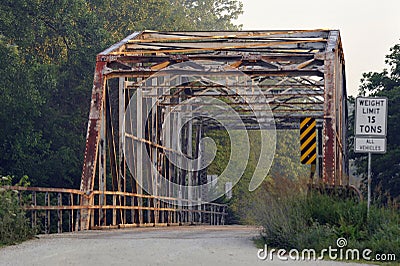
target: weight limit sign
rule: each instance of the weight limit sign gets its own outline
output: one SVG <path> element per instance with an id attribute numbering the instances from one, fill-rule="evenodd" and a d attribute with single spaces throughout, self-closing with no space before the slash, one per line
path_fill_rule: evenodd
<path id="1" fill-rule="evenodd" d="M 356 97 L 356 108 L 355 131 L 355 136 L 362 136 L 385 137 L 386 135 L 387 98 L 378 98 Z"/>

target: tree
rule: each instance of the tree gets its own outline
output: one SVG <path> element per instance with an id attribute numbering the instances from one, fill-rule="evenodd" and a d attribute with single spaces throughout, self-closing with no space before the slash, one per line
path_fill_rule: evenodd
<path id="1" fill-rule="evenodd" d="M 0 173 L 5 174 L 13 174 L 22 176 L 27 170 L 35 176 L 40 168 L 49 152 L 50 141 L 43 138 L 43 133 L 37 121 L 42 117 L 41 108 L 44 104 L 44 100 L 36 83 L 32 82 L 35 78 L 37 71 L 41 72 L 40 66 L 27 66 L 24 62 L 16 46 L 9 45 L 4 37 L 0 35 L 0 58 L 2 59 L 0 65 L 0 101 L 1 105 L 0 120 L 0 133 L 1 137 L 0 146 Z"/>
<path id="2" fill-rule="evenodd" d="M 183 6 L 188 18 L 191 23 L 191 30 L 219 30 L 223 29 L 230 30 L 237 30 L 240 26 L 238 27 L 231 22 L 239 17 L 238 16 L 242 13 L 243 4 L 239 2 L 230 0 L 185 0 Z"/>
<path id="3" fill-rule="evenodd" d="M 232 30 L 240 28 L 232 23 L 233 20 L 237 19 L 239 15 L 243 13 L 242 4 L 236 0 L 140 0 L 128 1 L 108 0 L 104 1 L 94 0 L 89 0 L 88 2 L 92 9 L 101 18 L 104 29 L 111 34 L 113 41 L 118 40 L 126 36 L 134 31 L 147 30 L 168 31 L 197 30 Z"/>
<path id="4" fill-rule="evenodd" d="M 385 69 L 381 72 L 372 72 L 364 73 L 361 83 L 359 94 L 363 96 L 382 96 L 388 98 L 387 142 L 387 153 L 382 155 L 374 155 L 372 161 L 372 187 L 375 191 L 379 191 L 381 195 L 375 195 L 385 203 L 388 199 L 400 200 L 400 139 L 399 135 L 400 129 L 400 44 L 396 44 L 390 50 L 390 54 L 386 56 L 385 63 L 389 66 L 389 70 Z M 365 156 L 358 159 L 358 165 L 360 169 L 366 169 Z"/>
<path id="5" fill-rule="evenodd" d="M 250 154 L 246 169 L 242 177 L 238 183 L 233 189 L 233 197 L 230 206 L 233 212 L 237 217 L 229 217 L 235 222 L 242 222 L 248 224 L 256 223 L 256 219 L 255 208 L 266 207 L 259 202 L 266 200 L 273 187 L 278 186 L 283 196 L 285 190 L 289 191 L 290 184 L 305 184 L 309 177 L 310 173 L 310 166 L 300 164 L 299 132 L 296 130 L 277 130 L 276 133 L 277 134 L 276 149 L 273 162 L 270 170 L 263 182 L 255 191 L 251 192 L 248 190 L 249 184 L 257 164 L 259 158 L 261 143 L 257 131 L 249 131 L 250 145 Z"/>
<path id="6" fill-rule="evenodd" d="M 0 151 L 2 155 L 0 159 L 0 173 L 6 175 L 29 175 L 33 186 L 67 187 L 79 187 L 83 158 L 85 137 L 96 54 L 134 31 L 149 30 L 224 30 L 237 28 L 232 22 L 242 11 L 242 4 L 236 0 L 132 0 L 128 1 L 106 0 L 2 0 L 0 4 L 0 32 L 3 36 L 0 42 L 0 53 L 2 61 L 0 67 L 0 104 L 2 108 L 0 115 Z"/>

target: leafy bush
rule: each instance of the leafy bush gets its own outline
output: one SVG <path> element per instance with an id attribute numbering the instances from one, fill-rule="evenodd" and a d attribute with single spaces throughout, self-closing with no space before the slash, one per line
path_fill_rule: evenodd
<path id="1" fill-rule="evenodd" d="M 34 232 L 30 227 L 29 222 L 27 218 L 25 213 L 19 205 L 18 192 L 11 190 L 7 190 L 1 187 L 1 186 L 6 185 L 11 185 L 12 181 L 12 177 L 8 176 L 0 178 L 0 245 L 8 245 L 17 243 L 23 241 L 32 237 Z M 28 184 L 26 175 L 21 180 L 18 185 Z"/>
<path id="2" fill-rule="evenodd" d="M 282 187 L 282 182 L 275 182 L 271 187 L 270 192 L 257 202 L 252 215 L 256 217 L 257 221 L 263 228 L 262 237 L 265 243 L 271 246 L 288 250 L 294 248 L 300 250 L 312 248 L 319 251 L 330 246 L 335 246 L 338 238 L 343 237 L 347 239 L 349 248 L 366 249 L 371 249 L 374 254 L 396 254 L 396 258 L 400 260 L 400 214 L 397 210 L 372 206 L 368 217 L 365 202 L 359 203 L 350 199 L 343 199 L 335 196 L 316 193 L 301 193 L 296 186 L 291 186 L 289 190 L 286 181 Z"/>

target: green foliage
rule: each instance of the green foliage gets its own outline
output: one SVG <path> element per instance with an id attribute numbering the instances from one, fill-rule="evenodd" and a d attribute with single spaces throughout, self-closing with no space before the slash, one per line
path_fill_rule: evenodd
<path id="1" fill-rule="evenodd" d="M 217 175 L 221 174 L 226 167 L 228 163 L 228 161 L 230 157 L 231 145 L 227 131 L 219 130 L 215 130 L 211 131 L 207 131 L 204 136 L 211 138 L 216 144 L 217 149 L 215 158 L 207 169 L 207 174 L 217 174 Z"/>
<path id="2" fill-rule="evenodd" d="M 109 0 L 105 1 L 89 0 L 90 8 L 103 19 L 103 28 L 111 35 L 114 40 L 118 40 L 134 31 L 147 30 L 167 31 L 192 30 L 232 30 L 239 28 L 231 22 L 243 13 L 241 3 L 235 0 L 205 0 L 200 1 L 194 0 L 169 0 L 125 1 Z"/>
<path id="3" fill-rule="evenodd" d="M 136 0 L 128 1 L 106 0 L 62 0 L 58 1 L 40 0 L 0 0 L 0 97 L 0 137 L 0 173 L 21 176 L 28 173 L 34 186 L 67 187 L 79 187 L 82 166 L 88 115 L 96 54 L 134 31 L 149 29 L 161 31 L 166 30 L 222 30 L 238 28 L 231 21 L 243 12 L 241 3 L 235 0 L 209 0 L 205 1 L 185 0 L 152 0 L 146 1 Z"/>
<path id="4" fill-rule="evenodd" d="M 21 57 L 17 47 L 7 44 L 5 38 L 0 36 L 0 58 L 2 58 L 0 65 L 0 101 L 2 108 L 0 114 L 0 134 L 2 137 L 0 141 L 0 172 L 10 174 L 12 173 L 19 176 L 24 174 L 26 169 L 32 170 L 32 174 L 36 174 L 35 167 L 40 167 L 41 163 L 45 158 L 49 148 L 49 141 L 43 138 L 43 133 L 37 121 L 42 117 L 41 107 L 45 104 L 41 95 L 39 85 L 30 81 L 35 75 L 34 69 L 38 66 L 27 66 Z"/>
<path id="5" fill-rule="evenodd" d="M 254 212 L 248 211 L 253 209 L 261 203 L 260 201 L 264 200 L 270 188 L 271 184 L 287 179 L 292 180 L 302 180 L 307 179 L 310 173 L 309 166 L 300 164 L 299 131 L 293 131 L 278 130 L 277 135 L 276 150 L 271 168 L 264 181 L 259 188 L 252 192 L 249 192 L 248 187 L 258 161 L 260 150 L 260 137 L 257 131 L 249 131 L 250 145 L 250 155 L 246 170 L 238 183 L 233 189 L 233 197 L 230 206 L 231 222 L 250 224 L 256 224 L 256 218 Z M 303 187 L 298 189 L 304 190 Z M 218 147 L 220 149 L 224 147 Z"/>
<path id="6" fill-rule="evenodd" d="M 30 227 L 29 221 L 26 217 L 25 213 L 22 209 L 19 204 L 18 192 L 10 190 L 5 190 L 0 187 L 0 245 L 8 245 L 17 243 L 30 238 L 34 235 L 34 231 Z M 8 176 L 3 176 L 0 180 L 0 186 L 12 184 L 12 177 Z M 18 183 L 18 185 L 25 186 L 29 186 L 28 177 L 24 176 Z"/>
<path id="7" fill-rule="evenodd" d="M 400 254 L 400 225 L 400 215 L 396 210 L 372 207 L 368 218 L 367 215 L 365 202 L 359 203 L 349 199 L 343 199 L 332 196 L 315 193 L 302 193 L 298 186 L 287 181 L 282 180 L 271 185 L 268 193 L 258 201 L 253 210 L 257 223 L 263 226 L 264 230 L 262 235 L 264 240 L 268 245 L 289 250 L 293 248 L 300 250 L 305 249 L 314 249 L 319 251 L 330 246 L 335 246 L 337 238 L 343 237 L 347 239 L 349 248 L 356 248 L 360 250 L 368 248 L 372 250 L 374 254 L 381 253 Z"/>
<path id="8" fill-rule="evenodd" d="M 363 74 L 362 83 L 359 91 L 360 95 L 379 96 L 388 98 L 387 142 L 387 153 L 382 155 L 373 155 L 372 160 L 372 187 L 374 192 L 374 196 L 377 201 L 386 204 L 391 201 L 394 204 L 398 203 L 400 199 L 400 139 L 398 133 L 400 130 L 400 44 L 396 44 L 390 50 L 390 54 L 386 56 L 385 63 L 389 66 L 389 70 L 385 69 L 381 72 L 371 72 Z M 361 154 L 357 155 L 353 154 L 353 158 L 356 158 L 357 165 L 360 172 L 365 173 L 367 167 L 366 156 Z"/>
<path id="9" fill-rule="evenodd" d="M 277 130 L 277 136 L 276 151 L 271 169 L 270 175 L 273 177 L 286 178 L 298 180 L 309 176 L 310 172 L 309 165 L 302 165 L 300 162 L 300 135 L 299 131 L 293 130 Z"/>

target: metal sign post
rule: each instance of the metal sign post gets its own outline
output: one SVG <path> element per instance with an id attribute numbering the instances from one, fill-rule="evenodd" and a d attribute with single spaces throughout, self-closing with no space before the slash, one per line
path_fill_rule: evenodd
<path id="1" fill-rule="evenodd" d="M 368 185 L 367 192 L 367 215 L 369 215 L 370 206 L 371 202 L 371 152 L 369 152 L 368 155 L 368 166 L 367 181 Z"/>
<path id="2" fill-rule="evenodd" d="M 355 145 L 354 149 L 356 153 L 368 153 L 368 167 L 367 180 L 368 186 L 367 197 L 367 212 L 369 216 L 369 212 L 371 201 L 371 153 L 386 153 L 386 142 L 387 120 L 387 98 L 383 97 L 357 97 L 356 102 L 355 136 Z"/>

